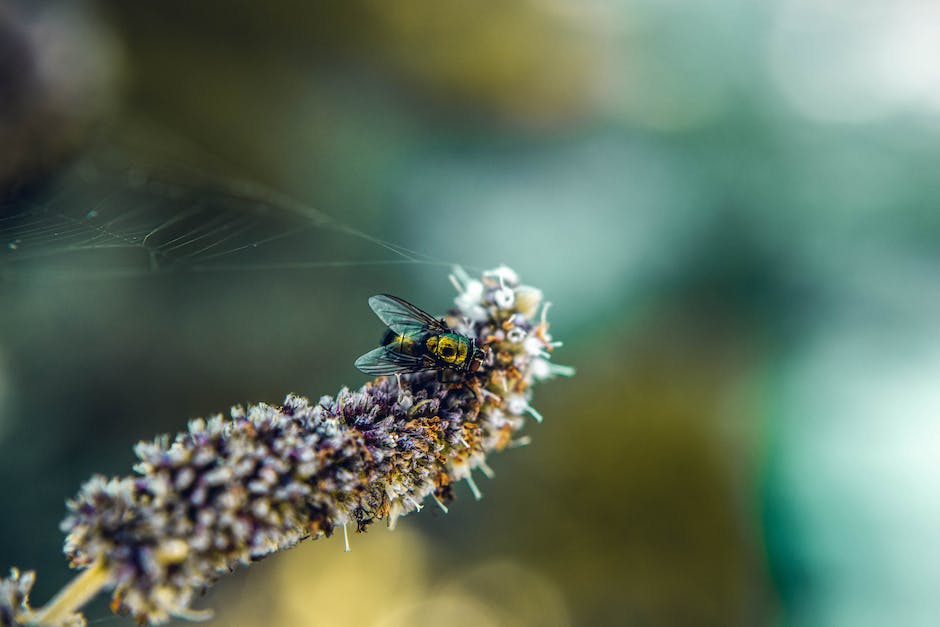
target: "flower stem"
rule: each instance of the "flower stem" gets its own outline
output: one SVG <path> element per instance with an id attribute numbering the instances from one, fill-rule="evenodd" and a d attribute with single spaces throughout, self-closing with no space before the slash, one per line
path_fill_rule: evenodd
<path id="1" fill-rule="evenodd" d="M 48 603 L 31 617 L 28 624 L 34 627 L 58 627 L 76 611 L 93 598 L 109 580 L 111 574 L 104 561 L 99 559 L 70 582 Z"/>

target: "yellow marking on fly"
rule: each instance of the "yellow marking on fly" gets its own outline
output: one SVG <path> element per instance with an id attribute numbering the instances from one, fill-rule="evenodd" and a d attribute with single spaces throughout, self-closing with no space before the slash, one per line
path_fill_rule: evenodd
<path id="1" fill-rule="evenodd" d="M 426 341 L 426 349 L 439 360 L 448 364 L 464 364 L 468 353 L 468 346 L 466 340 L 453 334 L 443 334 L 429 337 Z"/>

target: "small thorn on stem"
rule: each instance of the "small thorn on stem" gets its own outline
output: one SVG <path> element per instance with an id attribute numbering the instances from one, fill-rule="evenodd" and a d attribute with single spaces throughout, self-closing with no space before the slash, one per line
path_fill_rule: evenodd
<path id="1" fill-rule="evenodd" d="M 510 442 L 508 446 L 510 449 L 523 447 L 529 445 L 532 441 L 531 437 L 526 435 L 519 438 Z"/>
<path id="2" fill-rule="evenodd" d="M 527 405 L 525 410 L 534 417 L 537 422 L 542 423 L 544 419 L 542 415 L 530 405 Z"/>
<path id="3" fill-rule="evenodd" d="M 434 500 L 441 510 L 446 514 L 449 512 L 448 508 L 436 495 L 432 494 L 432 496 Z"/>
<path id="4" fill-rule="evenodd" d="M 468 475 L 465 479 L 476 501 L 482 500 L 483 495 L 476 483 L 471 475 Z"/>
<path id="5" fill-rule="evenodd" d="M 192 622 L 204 622 L 210 620 L 214 617 L 214 613 L 211 609 L 197 610 L 186 608 L 181 608 L 173 611 L 171 615 Z"/>
<path id="6" fill-rule="evenodd" d="M 551 363 L 549 367 L 551 374 L 557 376 L 570 377 L 574 376 L 575 372 L 575 368 L 558 364 Z"/>

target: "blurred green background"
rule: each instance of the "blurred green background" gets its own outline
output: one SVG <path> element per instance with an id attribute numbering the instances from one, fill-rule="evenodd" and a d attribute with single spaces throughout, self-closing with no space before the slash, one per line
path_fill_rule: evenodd
<path id="1" fill-rule="evenodd" d="M 534 404 L 547 420 L 528 429 L 534 444 L 496 457 L 480 504 L 461 491 L 448 517 L 430 510 L 402 520 L 394 534 L 375 527 L 344 554 L 337 538 L 311 543 L 223 579 L 199 605 L 215 607 L 218 625 L 777 625 L 850 627 L 940 624 L 940 426 L 940 210 L 940 123 L 940 9 L 922 1 L 675 1 L 331 2 L 0 2 L 0 566 L 38 569 L 35 603 L 49 598 L 70 576 L 61 555 L 63 503 L 91 473 L 127 474 L 133 443 L 240 402 L 279 401 L 289 391 L 316 397 L 365 380 L 351 365 L 382 333 L 365 302 L 375 292 L 397 293 L 431 311 L 444 311 L 454 294 L 445 277 L 454 262 L 476 271 L 506 262 L 552 300 L 553 335 L 566 343 L 554 359 L 578 368 L 577 377 L 536 388 Z M 244 185 L 248 180 L 297 199 L 303 206 Z M 89 618 L 108 615 L 100 600 Z"/>

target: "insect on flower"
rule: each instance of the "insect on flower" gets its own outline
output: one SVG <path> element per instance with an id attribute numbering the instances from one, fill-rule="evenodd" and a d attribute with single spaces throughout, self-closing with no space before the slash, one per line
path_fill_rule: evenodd
<path id="1" fill-rule="evenodd" d="M 374 312 L 389 328 L 383 339 L 381 346 L 361 356 L 356 360 L 355 365 L 362 372 L 372 375 L 385 375 L 421 372 L 429 370 L 448 371 L 461 375 L 475 373 L 484 362 L 485 352 L 476 345 L 474 339 L 462 335 L 449 328 L 444 321 L 436 319 L 422 310 L 398 297 L 383 294 L 370 297 L 369 304 Z"/>
<path id="2" fill-rule="evenodd" d="M 419 510 L 426 499 L 433 498 L 444 511 L 454 482 L 464 479 L 477 499 L 481 497 L 472 472 L 491 473 L 485 459 L 490 453 L 527 444 L 530 438 L 517 436 L 530 416 L 541 423 L 543 417 L 530 403 L 532 385 L 555 376 L 572 376 L 573 370 L 550 362 L 553 346 L 540 290 L 521 284 L 513 271 L 501 266 L 476 280 L 457 268 L 451 278 L 458 290 L 455 314 L 465 316 L 465 325 L 452 327 L 393 296 L 375 296 L 369 304 L 390 329 L 382 346 L 356 361 L 362 371 L 384 375 L 431 370 L 442 378 L 413 377 L 403 391 L 402 382 L 382 375 L 355 391 L 344 388 L 335 396 L 324 396 L 315 402 L 289 394 L 282 405 L 260 404 L 233 407 L 229 419 L 220 414 L 194 421 L 174 437 L 162 435 L 134 447 L 139 460 L 133 475 L 121 477 L 94 476 L 67 505 L 65 552 L 80 574 L 46 606 L 33 611 L 27 598 L 34 577 L 14 571 L 0 582 L 0 625 L 60 626 L 84 621 L 76 611 L 102 589 L 111 590 L 113 611 L 132 615 L 140 625 L 161 625 L 176 616 L 197 620 L 206 614 L 191 609 L 192 602 L 221 575 L 310 538 L 323 537 L 354 523 L 360 531 L 383 517 L 391 528 L 400 516 Z"/>

